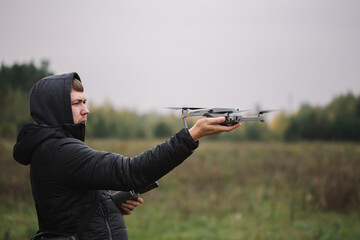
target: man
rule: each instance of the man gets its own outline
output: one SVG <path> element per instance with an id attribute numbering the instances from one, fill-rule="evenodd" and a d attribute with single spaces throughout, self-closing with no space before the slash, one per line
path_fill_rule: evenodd
<path id="1" fill-rule="evenodd" d="M 76 234 L 79 239 L 128 239 L 126 228 L 122 214 L 130 214 L 143 200 L 139 197 L 137 201 L 129 201 L 119 206 L 115 205 L 106 189 L 128 191 L 133 189 L 138 190 L 147 186 L 162 177 L 184 161 L 198 146 L 198 140 L 202 137 L 223 132 L 227 132 L 237 128 L 240 124 L 229 127 L 220 125 L 226 118 L 206 118 L 198 120 L 190 130 L 184 128 L 165 142 L 143 153 L 132 158 L 126 157 L 119 154 L 99 151 L 90 148 L 84 143 L 85 133 L 85 126 L 89 112 L 85 105 L 86 99 L 80 77 L 76 72 L 59 75 L 53 75 L 42 79 L 33 86 L 30 93 L 30 115 L 36 123 L 28 123 L 24 125 L 19 134 L 13 153 L 15 160 L 24 165 L 30 164 L 30 175 L 32 190 L 38 217 L 39 231 L 56 231 L 67 233 Z"/>

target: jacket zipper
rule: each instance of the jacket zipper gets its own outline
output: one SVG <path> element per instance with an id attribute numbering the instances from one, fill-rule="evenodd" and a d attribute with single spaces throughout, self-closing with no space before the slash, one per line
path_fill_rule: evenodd
<path id="1" fill-rule="evenodd" d="M 110 240 L 114 239 L 112 237 L 112 233 L 108 220 L 105 209 L 102 203 L 100 201 L 101 211 L 104 218 L 105 223 L 108 231 L 109 239 Z"/>

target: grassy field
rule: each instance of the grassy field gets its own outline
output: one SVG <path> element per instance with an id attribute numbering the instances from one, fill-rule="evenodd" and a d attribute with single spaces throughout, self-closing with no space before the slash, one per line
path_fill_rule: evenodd
<path id="1" fill-rule="evenodd" d="M 202 141 L 199 148 L 185 163 L 160 180 L 160 188 L 143 195 L 145 202 L 131 215 L 126 217 L 130 239 L 230 239 L 252 239 L 256 240 L 267 239 L 360 239 L 360 145 L 356 143 L 335 143 L 313 142 L 292 143 L 256 142 L 220 142 Z M 15 163 L 12 159 L 12 148 L 14 141 L 0 139 L 0 239 L 29 239 L 37 229 L 37 220 L 30 189 L 28 168 Z M 96 149 L 118 152 L 129 156 L 133 156 L 161 142 L 156 140 L 144 141 L 88 140 L 88 144 Z"/>

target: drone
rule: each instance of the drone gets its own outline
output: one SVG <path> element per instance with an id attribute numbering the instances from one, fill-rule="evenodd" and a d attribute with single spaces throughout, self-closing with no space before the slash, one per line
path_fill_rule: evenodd
<path id="1" fill-rule="evenodd" d="M 176 110 L 182 110 L 181 118 L 183 119 L 184 127 L 188 128 L 186 120 L 186 117 L 201 116 L 213 118 L 218 117 L 225 117 L 226 119 L 221 125 L 227 126 L 231 126 L 236 124 L 240 122 L 249 121 L 256 121 L 265 122 L 265 113 L 271 112 L 276 110 L 266 110 L 258 112 L 257 116 L 243 116 L 241 112 L 246 112 L 249 110 L 241 110 L 233 108 L 209 108 L 187 107 L 167 107 L 167 109 Z"/>

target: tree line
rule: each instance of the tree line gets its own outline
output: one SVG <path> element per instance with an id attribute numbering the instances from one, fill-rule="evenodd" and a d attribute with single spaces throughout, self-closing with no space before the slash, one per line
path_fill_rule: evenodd
<path id="1" fill-rule="evenodd" d="M 323 107 L 317 106 L 312 106 L 309 104 L 303 104 L 297 113 L 289 115 L 282 113 L 277 116 L 274 121 L 274 130 L 278 130 L 282 133 L 282 138 L 289 141 L 294 140 L 318 140 L 341 141 L 360 141 L 360 95 L 356 96 L 350 92 L 349 93 L 337 96 L 330 103 Z"/>
<path id="2" fill-rule="evenodd" d="M 254 141 L 261 140 L 281 140 L 290 141 L 305 140 L 360 141 L 360 97 L 350 92 L 336 97 L 327 106 L 313 106 L 304 103 L 297 112 L 289 114 L 283 111 L 278 112 L 272 122 L 268 124 L 264 124 L 256 122 L 245 122 L 240 130 L 225 134 L 219 134 L 210 138 L 214 140 L 250 140 Z M 165 138 L 171 136 L 182 127 L 182 121 L 178 115 L 169 115 L 165 116 L 152 113 L 141 114 L 125 109 L 119 110 L 107 102 L 99 106 L 89 105 L 91 113 L 88 117 L 87 132 L 87 137 L 104 138 L 136 139 L 145 138 Z M 7 66 L 2 64 L 0 70 L 0 137 L 16 137 L 19 129 L 26 122 L 32 121 L 29 112 L 29 92 L 32 86 L 43 77 L 53 74 L 49 69 L 49 61 L 43 60 L 38 66 L 32 62 Z M 188 118 L 189 127 L 193 124 L 196 119 Z"/>

